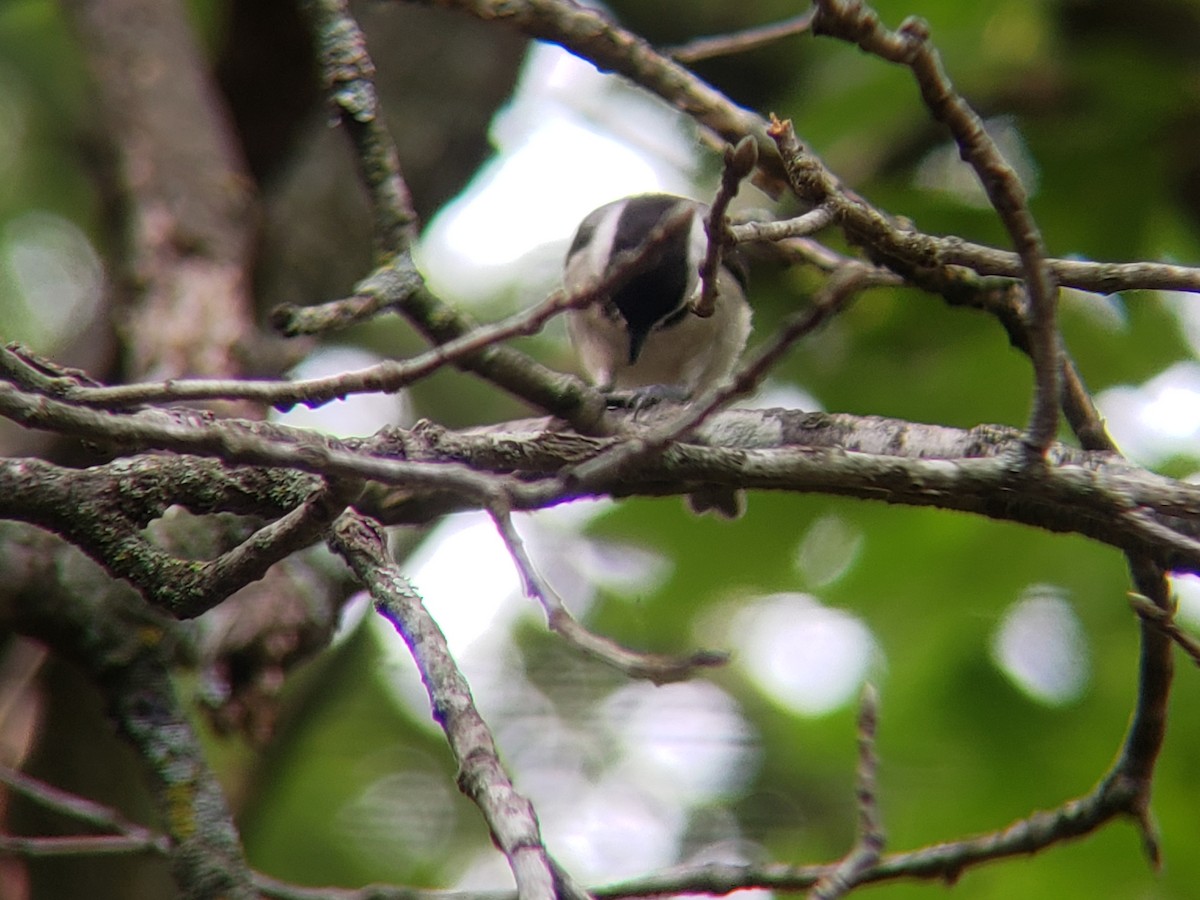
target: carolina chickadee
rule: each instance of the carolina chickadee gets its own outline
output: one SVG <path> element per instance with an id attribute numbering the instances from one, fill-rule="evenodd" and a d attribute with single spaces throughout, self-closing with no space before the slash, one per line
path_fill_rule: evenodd
<path id="1" fill-rule="evenodd" d="M 593 211 L 581 222 L 565 259 L 564 286 L 569 291 L 579 291 L 610 273 L 619 256 L 644 244 L 657 229 L 684 214 L 683 225 L 668 236 L 656 257 L 601 301 L 567 314 L 567 330 L 586 376 L 604 391 L 638 389 L 692 399 L 725 380 L 731 373 L 750 333 L 751 311 L 745 297 L 745 273 L 737 266 L 738 260 L 726 257 L 718 273 L 715 311 L 706 319 L 694 314 L 691 307 L 701 293 L 700 269 L 709 243 L 704 223 L 709 207 L 693 200 L 666 194 L 644 194 L 617 200 Z M 733 519 L 741 514 L 744 503 L 740 491 L 713 486 L 688 495 L 688 504 L 696 513 L 711 509 Z"/>
<path id="2" fill-rule="evenodd" d="M 692 399 L 729 376 L 749 336 L 751 312 L 744 293 L 745 274 L 727 261 L 719 270 L 715 311 L 710 317 L 700 318 L 690 308 L 701 292 L 699 269 L 708 247 L 704 223 L 708 207 L 686 198 L 663 194 L 644 194 L 620 199 L 596 209 L 581 222 L 565 259 L 564 286 L 569 291 L 578 291 L 609 273 L 617 257 L 642 245 L 657 228 L 688 209 L 691 217 L 669 237 L 656 258 L 605 299 L 567 314 L 567 330 L 587 377 L 603 390 L 663 387 Z"/>

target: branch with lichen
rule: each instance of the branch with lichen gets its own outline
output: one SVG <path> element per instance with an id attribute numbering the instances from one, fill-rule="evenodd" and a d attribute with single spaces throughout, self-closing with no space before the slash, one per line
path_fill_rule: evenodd
<path id="1" fill-rule="evenodd" d="M 78 553 L 48 534 L 17 533 L 20 527 L 6 522 L 0 530 L 0 552 L 6 576 L 0 588 L 0 608 L 6 628 L 44 640 L 57 654 L 78 664 L 98 687 L 116 727 L 142 762 L 166 840 L 83 801 L 67 802 L 61 792 L 52 795 L 37 787 L 41 800 L 65 807 L 72 816 L 117 832 L 110 851 L 129 852 L 135 842 L 140 850 L 165 854 L 182 897 L 197 898 L 220 896 L 250 900 L 257 897 L 229 807 L 185 708 L 178 697 L 170 675 L 187 640 L 174 621 L 158 613 L 94 566 L 78 559 Z"/>
<path id="2" fill-rule="evenodd" d="M 1175 571 L 1200 571 L 1200 489 L 1132 465 L 1113 454 L 1054 446 L 1044 467 L 1021 466 L 1019 433 L 992 425 L 967 431 L 876 418 L 770 410 L 715 413 L 674 438 L 680 420 L 672 407 L 625 418 L 617 435 L 595 439 L 546 429 L 549 423 L 454 433 L 433 425 L 381 431 L 375 438 L 347 442 L 284 426 L 163 413 L 155 408 L 117 415 L 68 405 L 0 383 L 0 412 L 58 432 L 119 443 L 131 450 L 172 450 L 188 458 L 144 456 L 83 470 L 62 469 L 41 461 L 9 460 L 0 466 L 2 514 L 53 529 L 74 541 L 177 614 L 195 614 L 263 571 L 271 562 L 317 538 L 325 524 L 371 481 L 403 490 L 405 505 L 442 514 L 453 509 L 537 509 L 578 497 L 683 494 L 705 485 L 821 493 L 964 511 L 1053 531 L 1079 533 Z M 208 564 L 166 560 L 152 546 L 135 555 L 142 523 L 173 501 L 203 509 L 245 510 L 243 477 L 268 485 L 277 477 L 293 502 L 237 546 Z M 321 488 L 293 473 L 273 476 L 196 465 L 196 471 L 225 479 L 233 499 L 174 484 L 163 472 L 197 463 L 194 456 L 323 476 L 333 487 Z M 43 502 L 41 491 L 76 498 L 69 518 Z M 187 591 L 168 602 L 155 593 L 173 586 Z M 392 508 L 395 522 L 403 518 L 402 506 Z M 117 479 L 127 486 L 113 493 Z"/>

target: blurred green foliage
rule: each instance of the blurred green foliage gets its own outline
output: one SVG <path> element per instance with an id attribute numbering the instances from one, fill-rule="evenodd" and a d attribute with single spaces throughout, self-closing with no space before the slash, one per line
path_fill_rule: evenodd
<path id="1" fill-rule="evenodd" d="M 732 601 L 774 592 L 807 591 L 825 605 L 852 612 L 872 630 L 881 656 L 869 675 L 881 689 L 880 792 L 890 849 L 902 850 L 996 828 L 1089 789 L 1117 752 L 1135 692 L 1137 626 L 1124 597 L 1130 583 L 1120 554 L 1086 541 L 947 513 L 812 497 L 752 494 L 747 517 L 735 524 L 688 517 L 677 499 L 622 501 L 592 527 L 593 535 L 654 549 L 672 562 L 670 577 L 632 599 L 608 592 L 591 608 L 587 622 L 599 631 L 648 651 L 684 651 L 712 640 L 711 615 Z M 926 17 L 951 78 L 983 115 L 1010 117 L 1037 168 L 1032 205 L 1052 253 L 1102 259 L 1199 260 L 1200 43 L 1171 38 L 1200 32 L 1200 3 L 1162 0 L 1149 4 L 1032 0 L 880 0 L 875 6 L 891 27 L 911 13 Z M 260 754 L 222 753 L 253 865 L 269 873 L 302 883 L 449 883 L 488 841 L 477 814 L 455 794 L 434 853 L 365 839 L 347 823 L 352 804 L 398 773 L 438 781 L 453 794 L 453 769 L 437 731 L 393 702 L 382 682 L 391 675 L 375 630 L 362 626 L 289 686 L 287 715 L 274 743 Z M 837 42 L 805 36 L 696 68 L 745 105 L 794 119 L 798 132 L 856 192 L 927 231 L 1004 245 L 994 214 L 913 182 L 919 163 L 947 140 L 925 113 L 909 73 Z M 1021 426 L 1029 409 L 1030 369 L 994 321 L 911 291 L 877 291 L 862 296 L 847 313 L 796 349 L 775 378 L 800 385 L 828 409 L 967 427 L 986 421 Z M 56 4 L 40 0 L 8 0 L 0 6 L 0 226 L 31 209 L 55 210 L 100 239 L 86 151 L 90 127 L 80 71 Z M 962 898 L 1194 897 L 1200 869 L 1193 845 L 1200 823 L 1200 678 L 1182 665 L 1154 798 L 1167 866 L 1161 875 L 1149 870 L 1133 828 L 1121 824 L 1032 858 L 988 865 L 965 873 L 953 890 Z M 726 799 L 742 835 L 777 860 L 806 863 L 840 856 L 853 838 L 855 741 L 852 704 L 818 718 L 794 714 L 768 698 L 735 666 L 710 677 L 737 698 L 762 750 L 758 767 L 740 795 Z M 1046 706 L 1019 690 L 992 661 L 991 641 L 1004 614 L 1032 584 L 1056 586 L 1083 624 L 1090 673 L 1081 696 L 1060 706 Z M 1117 297 L 1118 325 L 1089 313 L 1090 297 L 1064 304 L 1062 328 L 1091 388 L 1141 382 L 1191 354 L 1173 311 L 1154 294 Z M 662 45 L 795 14 L 794 3 L 628 0 L 614 5 L 632 27 Z M 835 514 L 861 536 L 861 548 L 844 575 L 814 587 L 794 565 L 797 548 L 812 522 Z M 449 373 L 419 396 L 420 414 L 453 423 L 512 415 L 513 406 Z M 617 683 L 532 634 L 527 624 L 518 645 L 531 679 L 544 678 L 546 653 L 560 672 L 600 685 L 578 702 L 601 700 Z M 786 273 L 756 273 L 756 327 L 760 336 L 805 299 L 812 280 Z M 887 885 L 871 896 L 928 896 L 936 885 Z M 0 276 L 0 322 L 19 321 L 13 297 Z M 454 412 L 441 414 L 438 401 L 449 394 Z M 558 362 L 563 352 L 534 343 Z M 1174 464 L 1185 473 L 1198 454 Z"/>

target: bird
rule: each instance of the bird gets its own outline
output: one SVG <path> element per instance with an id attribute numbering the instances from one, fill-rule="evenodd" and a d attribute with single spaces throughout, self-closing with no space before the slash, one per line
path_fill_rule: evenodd
<path id="1" fill-rule="evenodd" d="M 613 289 L 593 303 L 567 311 L 567 332 L 584 374 L 596 387 L 609 394 L 628 393 L 634 407 L 664 399 L 691 401 L 728 380 L 746 344 L 751 330 L 751 309 L 746 297 L 746 269 L 735 252 L 724 252 L 716 278 L 715 305 L 710 316 L 699 316 L 693 308 L 702 291 L 700 268 L 709 248 L 705 224 L 710 208 L 699 201 L 664 193 L 632 195 L 603 205 L 589 213 L 578 227 L 564 260 L 563 285 L 569 294 L 587 291 L 627 267 L 639 248 L 652 241 L 660 245 L 629 270 L 628 277 L 617 278 Z M 711 509 L 732 519 L 742 512 L 740 492 L 715 488 L 689 496 L 689 503 L 697 512 Z"/>

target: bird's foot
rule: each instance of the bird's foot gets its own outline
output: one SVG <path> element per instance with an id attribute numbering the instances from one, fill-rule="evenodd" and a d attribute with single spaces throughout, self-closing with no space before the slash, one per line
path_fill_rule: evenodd
<path id="1" fill-rule="evenodd" d="M 607 406 L 612 409 L 628 409 L 636 416 L 665 402 L 681 404 L 687 401 L 691 395 L 684 389 L 675 385 L 655 384 L 630 389 L 612 390 L 606 392 Z"/>

